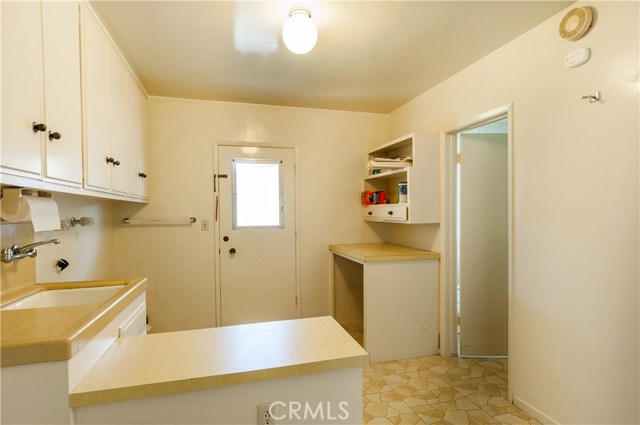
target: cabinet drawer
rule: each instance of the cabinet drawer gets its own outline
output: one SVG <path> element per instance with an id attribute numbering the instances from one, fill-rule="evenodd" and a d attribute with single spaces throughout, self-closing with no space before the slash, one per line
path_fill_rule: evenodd
<path id="1" fill-rule="evenodd" d="M 363 208 L 363 215 L 365 220 L 378 221 L 407 221 L 407 205 L 368 205 Z"/>

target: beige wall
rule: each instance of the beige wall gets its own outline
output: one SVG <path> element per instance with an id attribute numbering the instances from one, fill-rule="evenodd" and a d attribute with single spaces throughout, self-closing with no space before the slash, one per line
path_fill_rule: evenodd
<path id="1" fill-rule="evenodd" d="M 55 193 L 52 196 L 58 205 L 61 219 L 73 217 L 78 218 L 85 216 L 94 218 L 95 222 L 94 226 L 76 226 L 67 231 L 59 231 L 39 232 L 35 233 L 35 240 L 38 241 L 56 238 L 60 239 L 60 244 L 44 246 L 38 249 L 38 255 L 36 259 L 36 279 L 38 283 L 104 279 L 114 278 L 114 257 L 115 243 L 113 227 L 113 202 L 109 201 Z M 58 272 L 54 265 L 60 257 L 66 259 L 70 264 L 64 271 Z"/>
<path id="2" fill-rule="evenodd" d="M 578 43 L 561 40 L 556 32 L 563 12 L 391 113 L 388 121 L 391 138 L 410 131 L 444 131 L 496 107 L 513 101 L 513 124 L 515 204 L 515 267 L 513 295 L 512 387 L 515 400 L 559 423 L 639 423 L 639 388 L 638 219 L 639 69 L 638 2 L 591 3 L 597 12 L 594 28 Z M 563 68 L 563 56 L 574 48 L 584 46 L 591 48 L 592 59 L 577 69 Z M 434 239 L 434 229 L 427 228 L 393 237 L 397 242 Z M 591 104 L 579 97 L 601 89 L 604 101 Z"/>
<path id="3" fill-rule="evenodd" d="M 116 222 L 127 216 L 150 218 L 177 218 L 193 216 L 211 221 L 211 231 L 201 231 L 199 224 L 189 227 L 149 227 L 116 225 L 117 250 L 115 261 L 118 274 L 123 276 L 142 275 L 149 277 L 148 311 L 154 331 L 164 331 L 208 327 L 215 325 L 214 206 L 212 187 L 214 141 L 229 141 L 299 147 L 299 229 L 301 284 L 301 313 L 303 317 L 329 314 L 329 243 L 371 242 L 382 240 L 387 227 L 367 224 L 361 220 L 359 198 L 368 142 L 384 143 L 387 131 L 385 115 L 162 98 L 151 98 L 149 102 L 150 160 L 149 178 L 151 202 L 147 207 L 118 205 L 116 212 Z"/>
<path id="4" fill-rule="evenodd" d="M 81 227 L 77 226 L 67 231 L 34 232 L 31 222 L 17 223 L 2 222 L 2 249 L 10 247 L 14 243 L 23 246 L 30 243 L 56 238 L 60 240 L 60 244 L 50 244 L 38 248 L 38 254 L 35 259 L 29 258 L 14 261 L 8 264 L 2 264 L 2 289 L 4 290 L 27 284 L 102 279 L 111 279 L 114 275 L 114 260 L 115 242 L 113 228 L 113 203 L 109 201 L 55 193 L 51 197 L 56 201 L 62 219 L 73 217 L 79 218 L 84 216 L 93 217 L 96 223 L 92 226 Z M 61 273 L 54 267 L 56 262 L 63 257 L 71 264 Z"/>

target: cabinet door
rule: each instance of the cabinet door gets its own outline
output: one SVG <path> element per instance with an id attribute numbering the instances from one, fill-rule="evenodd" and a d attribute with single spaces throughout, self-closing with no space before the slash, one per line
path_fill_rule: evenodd
<path id="1" fill-rule="evenodd" d="M 127 142 L 126 119 L 127 112 L 126 95 L 126 71 L 123 63 L 120 57 L 112 46 L 110 46 L 110 105 L 110 153 L 115 161 L 112 165 L 111 184 L 112 191 L 126 193 L 128 192 L 128 173 Z"/>
<path id="2" fill-rule="evenodd" d="M 15 2 L 1 1 L 0 5 L 1 9 L 2 100 L 1 159 L 2 171 L 13 174 L 39 178 L 42 166 L 41 159 L 42 133 L 33 134 L 33 121 L 43 123 L 42 108 L 42 62 L 41 3 L 29 1 Z"/>
<path id="3" fill-rule="evenodd" d="M 85 142 L 84 146 L 85 186 L 92 189 L 111 190 L 111 166 L 105 159 L 110 156 L 109 136 L 110 138 L 109 117 L 109 41 L 98 23 L 93 16 L 87 9 L 83 8 L 83 62 L 85 121 Z"/>
<path id="4" fill-rule="evenodd" d="M 143 119 L 145 112 L 143 108 L 146 103 L 146 98 L 133 77 L 127 73 L 127 113 L 128 149 L 129 165 L 128 169 L 129 177 L 129 193 L 134 196 L 147 197 L 146 191 L 147 171 L 145 167 L 146 152 L 143 125 Z"/>
<path id="5" fill-rule="evenodd" d="M 79 14 L 78 3 L 69 1 L 59 2 L 43 1 L 42 6 L 43 23 L 45 118 L 48 129 L 45 140 L 45 177 L 77 184 L 82 184 L 82 143 L 81 120 L 81 103 Z M 60 139 L 48 137 L 50 132 L 60 134 Z"/>

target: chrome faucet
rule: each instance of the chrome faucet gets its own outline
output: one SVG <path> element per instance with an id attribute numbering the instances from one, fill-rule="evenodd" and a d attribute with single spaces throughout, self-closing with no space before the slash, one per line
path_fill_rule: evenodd
<path id="1" fill-rule="evenodd" d="M 1 253 L 1 261 L 5 263 L 9 263 L 14 260 L 22 259 L 28 257 L 32 257 L 32 258 L 37 256 L 37 247 L 47 244 L 59 244 L 61 240 L 57 239 L 50 239 L 52 240 L 42 241 L 19 247 L 16 243 L 10 248 L 3 249 Z"/>

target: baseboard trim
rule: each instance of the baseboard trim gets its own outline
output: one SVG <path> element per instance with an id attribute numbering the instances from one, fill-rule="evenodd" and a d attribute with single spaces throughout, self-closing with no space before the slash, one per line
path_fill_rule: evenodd
<path id="1" fill-rule="evenodd" d="M 545 414 L 527 402 L 514 395 L 513 398 L 513 404 L 515 405 L 539 421 L 546 425 L 559 425 L 559 422 L 555 421 Z"/>

